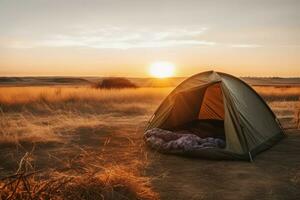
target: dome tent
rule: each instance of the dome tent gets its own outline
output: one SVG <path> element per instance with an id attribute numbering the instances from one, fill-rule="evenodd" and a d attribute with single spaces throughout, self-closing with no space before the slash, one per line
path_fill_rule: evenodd
<path id="1" fill-rule="evenodd" d="M 197 74 L 185 80 L 168 95 L 155 112 L 150 120 L 146 130 L 154 128 L 159 128 L 169 130 L 173 130 L 176 128 L 195 120 L 202 121 L 217 120 L 223 123 L 223 131 L 226 142 L 226 147 L 222 149 L 220 148 L 206 148 L 178 153 L 189 156 L 210 158 L 215 159 L 239 159 L 250 160 L 260 152 L 269 148 L 282 138 L 284 135 L 278 120 L 274 114 L 265 102 L 251 87 L 241 80 L 233 76 L 220 72 L 209 71 Z M 210 136 L 214 137 L 214 131 L 212 131 Z"/>

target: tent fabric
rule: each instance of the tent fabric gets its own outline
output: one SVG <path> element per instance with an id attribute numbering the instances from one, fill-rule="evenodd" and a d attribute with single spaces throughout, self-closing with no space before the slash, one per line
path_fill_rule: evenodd
<path id="1" fill-rule="evenodd" d="M 180 84 L 168 95 L 155 112 L 146 129 L 159 128 L 169 130 L 184 124 L 195 120 L 212 119 L 224 120 L 224 129 L 226 141 L 226 147 L 223 149 L 213 148 L 188 152 L 184 152 L 185 155 L 189 155 L 195 157 L 200 157 L 222 159 L 245 159 L 250 160 L 261 151 L 268 149 L 284 136 L 283 132 L 280 127 L 274 114 L 264 101 L 251 87 L 241 80 L 233 76 L 221 72 L 207 71 L 193 76 L 187 79 Z"/>
<path id="2" fill-rule="evenodd" d="M 203 98 L 203 100 L 199 114 L 198 118 L 201 119 L 218 119 L 223 120 L 224 118 L 224 108 L 222 92 L 221 88 L 220 83 L 217 83 L 207 88 Z"/>

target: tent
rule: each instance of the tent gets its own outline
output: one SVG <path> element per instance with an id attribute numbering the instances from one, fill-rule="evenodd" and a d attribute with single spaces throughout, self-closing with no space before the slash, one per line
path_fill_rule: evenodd
<path id="1" fill-rule="evenodd" d="M 284 134 L 281 128 L 279 121 L 266 103 L 251 87 L 240 79 L 225 73 L 210 71 L 197 74 L 187 79 L 177 86 L 163 101 L 149 121 L 146 130 L 157 128 L 169 130 L 173 130 L 192 121 L 221 121 L 223 125 L 223 131 L 226 142 L 226 147 L 222 149 L 218 148 L 207 148 L 184 152 L 185 155 L 196 157 L 200 157 L 216 159 L 240 159 L 252 161 L 252 158 L 259 153 L 271 147 L 278 141 L 283 138 Z M 214 137 L 214 131 L 211 131 L 211 136 Z"/>

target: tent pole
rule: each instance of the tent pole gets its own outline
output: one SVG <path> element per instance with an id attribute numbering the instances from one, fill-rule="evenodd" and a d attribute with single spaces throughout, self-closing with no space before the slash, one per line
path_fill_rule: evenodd
<path id="1" fill-rule="evenodd" d="M 147 124 L 144 131 L 146 131 L 149 127 L 149 126 L 155 115 L 154 113 L 149 120 L 148 119 Z"/>
<path id="2" fill-rule="evenodd" d="M 244 133 L 244 127 L 241 125 L 240 125 L 242 133 L 243 133 L 245 139 L 246 145 L 248 151 L 249 159 L 250 162 L 253 163 L 253 159 L 249 148 L 249 145 Z M 239 119 L 240 121 L 240 118 Z"/>

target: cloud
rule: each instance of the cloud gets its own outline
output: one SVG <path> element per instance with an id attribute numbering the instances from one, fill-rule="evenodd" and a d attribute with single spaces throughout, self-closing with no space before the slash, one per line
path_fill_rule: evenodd
<path id="1" fill-rule="evenodd" d="M 200 39 L 202 35 L 208 28 L 184 29 L 173 29 L 159 30 L 155 31 L 146 29 L 132 30 L 116 27 L 105 27 L 100 29 L 83 30 L 81 29 L 68 34 L 52 35 L 36 40 L 26 41 L 16 41 L 10 44 L 10 48 L 23 48 L 46 47 L 84 47 L 102 49 L 121 49 L 144 48 L 158 48 L 162 47 L 185 46 L 212 46 L 217 43 Z"/>
<path id="2" fill-rule="evenodd" d="M 262 47 L 262 45 L 254 44 L 233 44 L 229 45 L 230 47 L 237 48 L 257 48 Z"/>
<path id="3" fill-rule="evenodd" d="M 100 28 L 84 27 L 77 26 L 79 27 L 71 27 L 67 33 L 41 36 L 33 38 L 25 38 L 18 40 L 14 40 L 12 39 L 0 42 L 0 46 L 5 46 L 10 48 L 21 49 L 41 47 L 79 47 L 99 49 L 123 49 L 146 48 L 161 48 L 165 47 L 194 46 L 214 46 L 234 48 L 258 48 L 264 46 L 257 44 L 250 44 L 244 43 L 240 44 L 224 43 L 216 42 L 203 39 L 208 29 L 204 27 L 174 28 L 157 28 L 155 32 L 153 28 L 149 29 L 149 28 L 132 29 L 110 26 Z"/>

